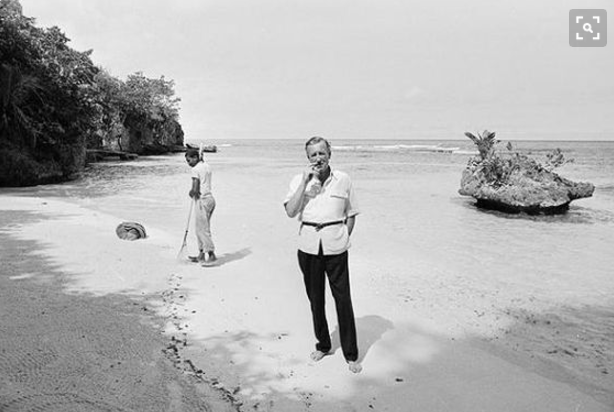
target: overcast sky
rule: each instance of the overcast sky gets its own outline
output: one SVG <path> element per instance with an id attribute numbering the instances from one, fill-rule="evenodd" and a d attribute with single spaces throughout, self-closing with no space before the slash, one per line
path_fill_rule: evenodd
<path id="1" fill-rule="evenodd" d="M 25 16 L 35 17 L 40 27 L 59 26 L 69 37 L 74 50 L 94 49 L 92 60 L 120 79 L 139 70 L 152 79 L 164 76 L 175 81 L 177 95 L 182 99 L 180 113 L 187 140 L 217 138 L 305 138 L 316 134 L 334 138 L 463 138 L 463 131 L 496 130 L 500 138 L 614 140 L 614 30 L 610 30 L 609 45 L 599 48 L 570 48 L 568 41 L 569 9 L 606 8 L 613 28 L 614 1 L 598 0 L 228 0 L 21 0 Z"/>

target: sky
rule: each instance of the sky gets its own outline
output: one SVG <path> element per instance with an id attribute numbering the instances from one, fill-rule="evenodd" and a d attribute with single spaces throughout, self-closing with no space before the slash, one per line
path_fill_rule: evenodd
<path id="1" fill-rule="evenodd" d="M 180 102 L 180 119 L 186 139 L 301 138 L 317 135 L 333 138 L 397 139 L 462 139 L 465 131 L 495 130 L 501 139 L 562 140 L 614 140 L 614 29 L 606 47 L 569 47 L 569 9 L 605 9 L 614 24 L 614 1 L 604 0 L 188 0 L 21 0 L 24 15 L 35 18 L 39 27 L 59 26 L 71 41 L 68 45 L 79 51 L 93 49 L 92 61 L 122 80 L 128 75 L 140 71 L 147 77 L 173 79 Z"/>

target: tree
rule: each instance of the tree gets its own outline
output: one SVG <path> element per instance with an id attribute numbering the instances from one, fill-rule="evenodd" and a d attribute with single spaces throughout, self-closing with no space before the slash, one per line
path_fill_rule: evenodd
<path id="1" fill-rule="evenodd" d="M 178 130 L 182 133 L 178 120 L 178 99 L 174 94 L 174 83 L 163 78 L 151 79 L 138 72 L 123 81 L 112 76 L 95 66 L 90 57 L 91 51 L 79 52 L 68 46 L 69 40 L 59 27 L 39 28 L 35 26 L 35 19 L 23 16 L 21 6 L 17 0 L 0 0 L 0 142 L 0 184 L 25 184 L 36 183 L 36 171 L 25 178 L 14 173 L 25 173 L 25 169 L 40 168 L 45 181 L 60 180 L 84 168 L 87 144 L 98 147 L 108 139 L 119 138 L 126 130 L 138 140 L 141 129 L 157 144 L 160 139 Z"/>
<path id="2" fill-rule="evenodd" d="M 478 133 L 477 136 L 469 132 L 465 132 L 465 135 L 468 137 L 477 145 L 480 156 L 484 160 L 488 159 L 494 154 L 495 146 L 498 142 L 495 138 L 496 133 L 485 130 L 482 134 Z"/>
<path id="3" fill-rule="evenodd" d="M 145 77 L 140 71 L 134 74 L 129 75 L 121 90 L 122 99 L 121 103 L 122 109 L 127 116 L 131 117 L 147 119 L 155 121 L 162 121 L 168 119 L 178 120 L 178 108 L 179 98 L 175 98 L 174 85 L 174 81 L 168 81 L 162 76 L 158 79 L 153 79 Z"/>
<path id="4" fill-rule="evenodd" d="M 96 100 L 99 113 L 99 131 L 103 141 L 91 145 L 95 147 L 102 146 L 108 146 L 112 142 L 116 142 L 120 150 L 123 150 L 121 142 L 123 124 L 126 116 L 121 110 L 122 94 L 123 82 L 101 69 L 94 77 L 94 81 L 96 89 Z"/>
<path id="5" fill-rule="evenodd" d="M 37 137 L 40 133 L 40 125 L 33 117 L 33 104 L 41 102 L 40 93 L 42 89 L 36 77 L 28 75 L 22 75 L 19 69 L 2 63 L 0 66 L 0 140 L 16 143 L 21 146 L 24 142 L 32 149 L 36 148 Z"/>
<path id="6" fill-rule="evenodd" d="M 67 46 L 69 39 L 56 27 L 41 29 L 34 25 L 34 19 L 23 16 L 18 1 L 0 0 L 0 60 L 2 67 L 0 74 L 0 123 L 2 140 L 7 143 L 0 148 L 5 160 L 12 156 L 13 167 L 9 168 L 7 160 L 0 171 L 5 174 L 4 181 L 9 183 L 13 181 L 28 184 L 35 183 L 36 175 L 45 176 L 40 181 L 60 180 L 81 170 L 85 163 L 85 137 L 93 132 L 95 109 L 92 91 L 93 75 L 98 71 L 89 58 L 90 52 L 78 52 Z M 17 175 L 33 168 L 37 169 L 26 177 Z M 18 149 L 21 155 L 14 156 Z"/>

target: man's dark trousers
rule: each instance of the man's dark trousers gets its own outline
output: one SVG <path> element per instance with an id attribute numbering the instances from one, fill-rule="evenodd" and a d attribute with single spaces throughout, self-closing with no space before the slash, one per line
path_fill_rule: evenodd
<path id="1" fill-rule="evenodd" d="M 317 340 L 316 349 L 325 353 L 331 350 L 331 342 L 325 310 L 325 279 L 328 275 L 330 288 L 335 301 L 339 328 L 341 345 L 344 356 L 347 361 L 356 361 L 358 357 L 356 330 L 350 290 L 348 259 L 348 252 L 336 255 L 323 255 L 321 248 L 319 255 L 309 254 L 298 250 L 298 262 L 303 275 L 307 294 L 310 302 L 315 335 Z"/>

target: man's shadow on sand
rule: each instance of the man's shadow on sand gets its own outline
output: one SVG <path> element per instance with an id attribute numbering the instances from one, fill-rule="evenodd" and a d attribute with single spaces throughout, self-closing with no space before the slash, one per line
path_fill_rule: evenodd
<path id="1" fill-rule="evenodd" d="M 376 315 L 369 315 L 355 319 L 358 338 L 359 356 L 358 361 L 362 362 L 366 356 L 370 348 L 379 340 L 385 332 L 394 328 L 393 322 Z M 335 353 L 337 349 L 340 349 L 340 342 L 339 329 L 338 326 L 331 335 L 331 351 Z"/>

